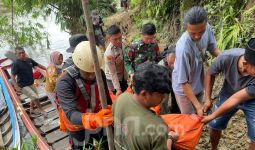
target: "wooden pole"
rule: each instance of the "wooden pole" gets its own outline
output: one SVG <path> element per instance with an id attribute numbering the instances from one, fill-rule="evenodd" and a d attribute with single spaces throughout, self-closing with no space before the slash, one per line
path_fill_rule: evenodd
<path id="1" fill-rule="evenodd" d="M 88 36 L 89 42 L 90 40 L 90 45 L 93 61 L 95 68 L 96 78 L 99 90 L 100 97 L 100 101 L 103 108 L 106 108 L 107 106 L 106 98 L 105 93 L 105 89 L 102 78 L 101 72 L 97 55 L 95 37 L 94 35 L 92 21 L 89 9 L 89 0 L 81 0 L 84 14 L 86 22 Z M 113 127 L 109 126 L 107 127 L 106 128 L 107 138 L 108 140 L 109 150 L 114 150 L 113 135 L 112 128 Z"/>

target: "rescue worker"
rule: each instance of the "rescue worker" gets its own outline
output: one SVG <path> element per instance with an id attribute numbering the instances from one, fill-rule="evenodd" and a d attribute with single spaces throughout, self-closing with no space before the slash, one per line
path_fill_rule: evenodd
<path id="1" fill-rule="evenodd" d="M 217 47 L 216 40 L 211 27 L 207 21 L 207 12 L 201 7 L 195 6 L 189 9 L 184 19 L 184 23 L 186 28 L 186 32 L 182 34 L 181 38 L 177 41 L 176 46 L 176 58 L 174 64 L 174 69 L 172 75 L 172 85 L 178 105 L 182 114 L 191 114 L 196 113 L 200 116 L 203 116 L 203 106 L 202 108 L 203 91 L 204 69 L 203 62 L 206 61 L 206 51 L 207 51 L 216 58 L 220 53 L 220 51 Z"/>
<path id="2" fill-rule="evenodd" d="M 178 134 L 172 131 L 169 132 L 168 127 L 164 122 L 161 117 L 156 115 L 150 108 L 159 105 L 163 99 L 165 94 L 170 92 L 171 88 L 170 79 L 168 70 L 164 67 L 150 62 L 146 62 L 138 65 L 137 70 L 134 75 L 133 85 L 134 89 L 134 94 L 128 93 L 126 92 L 120 95 L 117 100 L 113 105 L 114 123 L 114 136 L 115 146 L 116 150 L 124 150 L 122 149 L 131 150 L 164 150 L 171 149 L 172 143 L 177 140 Z"/>
<path id="3" fill-rule="evenodd" d="M 69 133 L 70 143 L 73 150 L 82 150 L 85 148 L 94 149 L 93 138 L 97 141 L 102 141 L 102 147 L 99 149 L 108 149 L 108 146 L 105 129 L 104 127 L 108 126 L 112 124 L 112 114 L 111 107 L 104 109 L 101 108 L 99 92 L 98 87 L 95 76 L 95 69 L 93 63 L 91 51 L 89 41 L 83 41 L 77 45 L 72 56 L 73 61 L 74 65 L 67 68 L 66 70 L 58 80 L 56 86 L 56 90 L 58 98 L 59 104 L 59 111 L 61 127 L 66 128 Z M 108 90 L 105 90 L 106 95 L 108 104 L 111 104 L 111 99 Z M 102 77 L 104 82 L 104 86 L 107 87 L 105 74 L 101 69 L 102 73 Z M 103 59 L 99 54 L 98 56 L 99 64 L 101 67 Z M 99 53 L 99 49 L 97 49 L 98 55 Z"/>
<path id="4" fill-rule="evenodd" d="M 122 36 L 120 28 L 116 25 L 112 25 L 108 30 L 107 34 L 110 42 L 104 54 L 105 64 L 105 70 L 107 81 L 108 88 L 117 96 L 119 95 L 127 89 L 127 75 L 126 71 L 124 67 L 124 52 L 123 50 L 125 46 L 122 42 Z"/>
<path id="5" fill-rule="evenodd" d="M 124 57 L 125 65 L 126 70 L 129 75 L 129 79 L 130 78 L 132 82 L 132 79 L 133 75 L 138 65 L 142 63 L 147 61 L 152 62 L 158 62 L 158 58 L 160 53 L 158 45 L 155 41 L 156 28 L 154 24 L 150 23 L 146 23 L 148 24 L 143 25 L 141 32 L 141 39 L 139 40 L 134 41 L 132 44 L 125 49 Z"/>

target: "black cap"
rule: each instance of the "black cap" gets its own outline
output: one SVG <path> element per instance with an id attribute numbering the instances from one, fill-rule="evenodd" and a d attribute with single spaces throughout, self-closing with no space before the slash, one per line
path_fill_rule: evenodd
<path id="1" fill-rule="evenodd" d="M 74 35 L 69 38 L 69 42 L 70 46 L 66 51 L 66 52 L 70 53 L 74 53 L 73 52 L 75 48 L 80 42 L 84 41 L 88 41 L 87 37 L 83 34 L 76 34 Z"/>
<path id="2" fill-rule="evenodd" d="M 251 38 L 248 43 L 245 49 L 244 57 L 247 62 L 248 63 L 254 65 L 255 65 L 255 38 Z"/>

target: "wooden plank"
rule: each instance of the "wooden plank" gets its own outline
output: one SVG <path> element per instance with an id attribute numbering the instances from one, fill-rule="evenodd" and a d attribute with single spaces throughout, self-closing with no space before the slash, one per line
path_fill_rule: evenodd
<path id="1" fill-rule="evenodd" d="M 52 106 L 53 107 L 50 107 L 43 110 L 48 113 L 56 109 Z"/>
<path id="2" fill-rule="evenodd" d="M 0 132 L 0 149 L 4 149 L 4 144 L 2 134 L 1 130 Z"/>
<path id="3" fill-rule="evenodd" d="M 0 116 L 1 117 L 7 112 L 8 108 L 6 107 L 1 111 Z"/>
<path id="4" fill-rule="evenodd" d="M 3 137 L 4 145 L 5 147 L 9 147 L 11 145 L 13 138 L 12 132 L 8 132 L 8 134 Z"/>
<path id="5" fill-rule="evenodd" d="M 54 117 L 59 115 L 58 114 L 56 110 L 51 110 L 53 111 L 48 111 L 47 114 L 48 114 L 48 118 L 56 118 Z M 34 122 L 38 122 L 46 119 L 42 116 L 39 117 L 34 119 L 33 118 Z"/>
<path id="6" fill-rule="evenodd" d="M 47 105 L 52 103 L 48 100 L 46 101 L 44 101 L 40 103 L 42 107 Z M 25 111 L 28 112 L 29 112 L 30 108 L 30 107 L 25 108 L 24 106 Z M 35 108 L 35 107 L 34 106 L 34 108 Z"/>
<path id="7" fill-rule="evenodd" d="M 55 129 L 59 128 L 59 119 L 55 119 L 57 120 L 52 120 L 54 121 L 47 123 L 49 124 L 46 124 L 41 127 L 40 126 L 40 130 L 44 133 L 47 133 Z"/>
<path id="8" fill-rule="evenodd" d="M 47 116 L 49 117 L 45 118 L 44 116 L 40 116 L 40 117 L 34 119 L 34 122 L 35 126 L 39 127 L 45 125 L 43 124 L 47 124 L 47 123 L 52 121 L 58 118 L 58 115 L 56 111 L 51 111 L 50 114 L 49 112 Z"/>
<path id="9" fill-rule="evenodd" d="M 71 148 L 69 144 L 69 138 L 67 137 L 53 144 L 53 149 L 56 150 L 70 150 Z"/>
<path id="10" fill-rule="evenodd" d="M 52 144 L 68 136 L 67 133 L 63 132 L 59 130 L 56 130 L 46 135 L 46 139 L 49 144 Z"/>
<path id="11" fill-rule="evenodd" d="M 20 100 L 23 101 L 27 98 L 28 98 L 25 94 L 21 94 L 19 97 Z"/>
<path id="12" fill-rule="evenodd" d="M 7 122 L 8 120 L 9 122 L 10 116 L 9 112 L 7 112 L 1 116 L 0 122 L 0 126 L 1 126 Z"/>
<path id="13" fill-rule="evenodd" d="M 8 132 L 11 132 L 12 126 L 11 121 L 9 121 L 2 126 L 1 127 L 2 136 L 4 137 Z"/>
<path id="14" fill-rule="evenodd" d="M 29 105 L 31 101 L 31 99 L 29 98 L 27 98 L 23 100 L 22 104 L 25 105 Z M 40 96 L 39 101 L 42 103 L 46 101 L 49 101 L 47 95 L 46 97 L 44 96 L 42 97 L 41 98 Z"/>

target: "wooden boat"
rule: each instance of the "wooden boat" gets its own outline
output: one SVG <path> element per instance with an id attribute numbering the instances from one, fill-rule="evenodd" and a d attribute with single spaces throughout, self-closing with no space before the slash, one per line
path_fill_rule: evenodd
<path id="1" fill-rule="evenodd" d="M 11 100 L 10 96 L 3 81 L 2 77 L 0 77 L 0 100 L 6 104 L 6 108 L 2 106 L 0 116 L 0 149 L 8 149 L 15 148 L 20 149 L 20 133 L 18 121 L 16 114 L 16 112 Z"/>
<path id="2" fill-rule="evenodd" d="M 39 99 L 41 104 L 43 108 L 47 113 L 47 117 L 46 118 L 40 114 L 38 115 L 29 115 L 30 100 L 28 97 L 23 94 L 22 95 L 18 95 L 9 81 L 8 76 L 9 76 L 7 71 L 4 71 L 8 68 L 6 67 L 0 67 L 0 76 L 2 76 L 4 82 L 13 101 L 13 103 L 21 117 L 21 118 L 30 134 L 36 136 L 37 138 L 37 145 L 39 149 L 44 150 L 65 150 L 70 149 L 68 136 L 66 132 L 61 132 L 59 129 L 59 122 L 58 115 L 56 110 L 51 103 L 46 94 L 44 90 L 44 84 L 42 79 L 39 79 L 40 83 L 38 87 L 37 85 L 37 90 L 40 98 Z M 39 69 L 42 74 L 46 73 Z"/>

